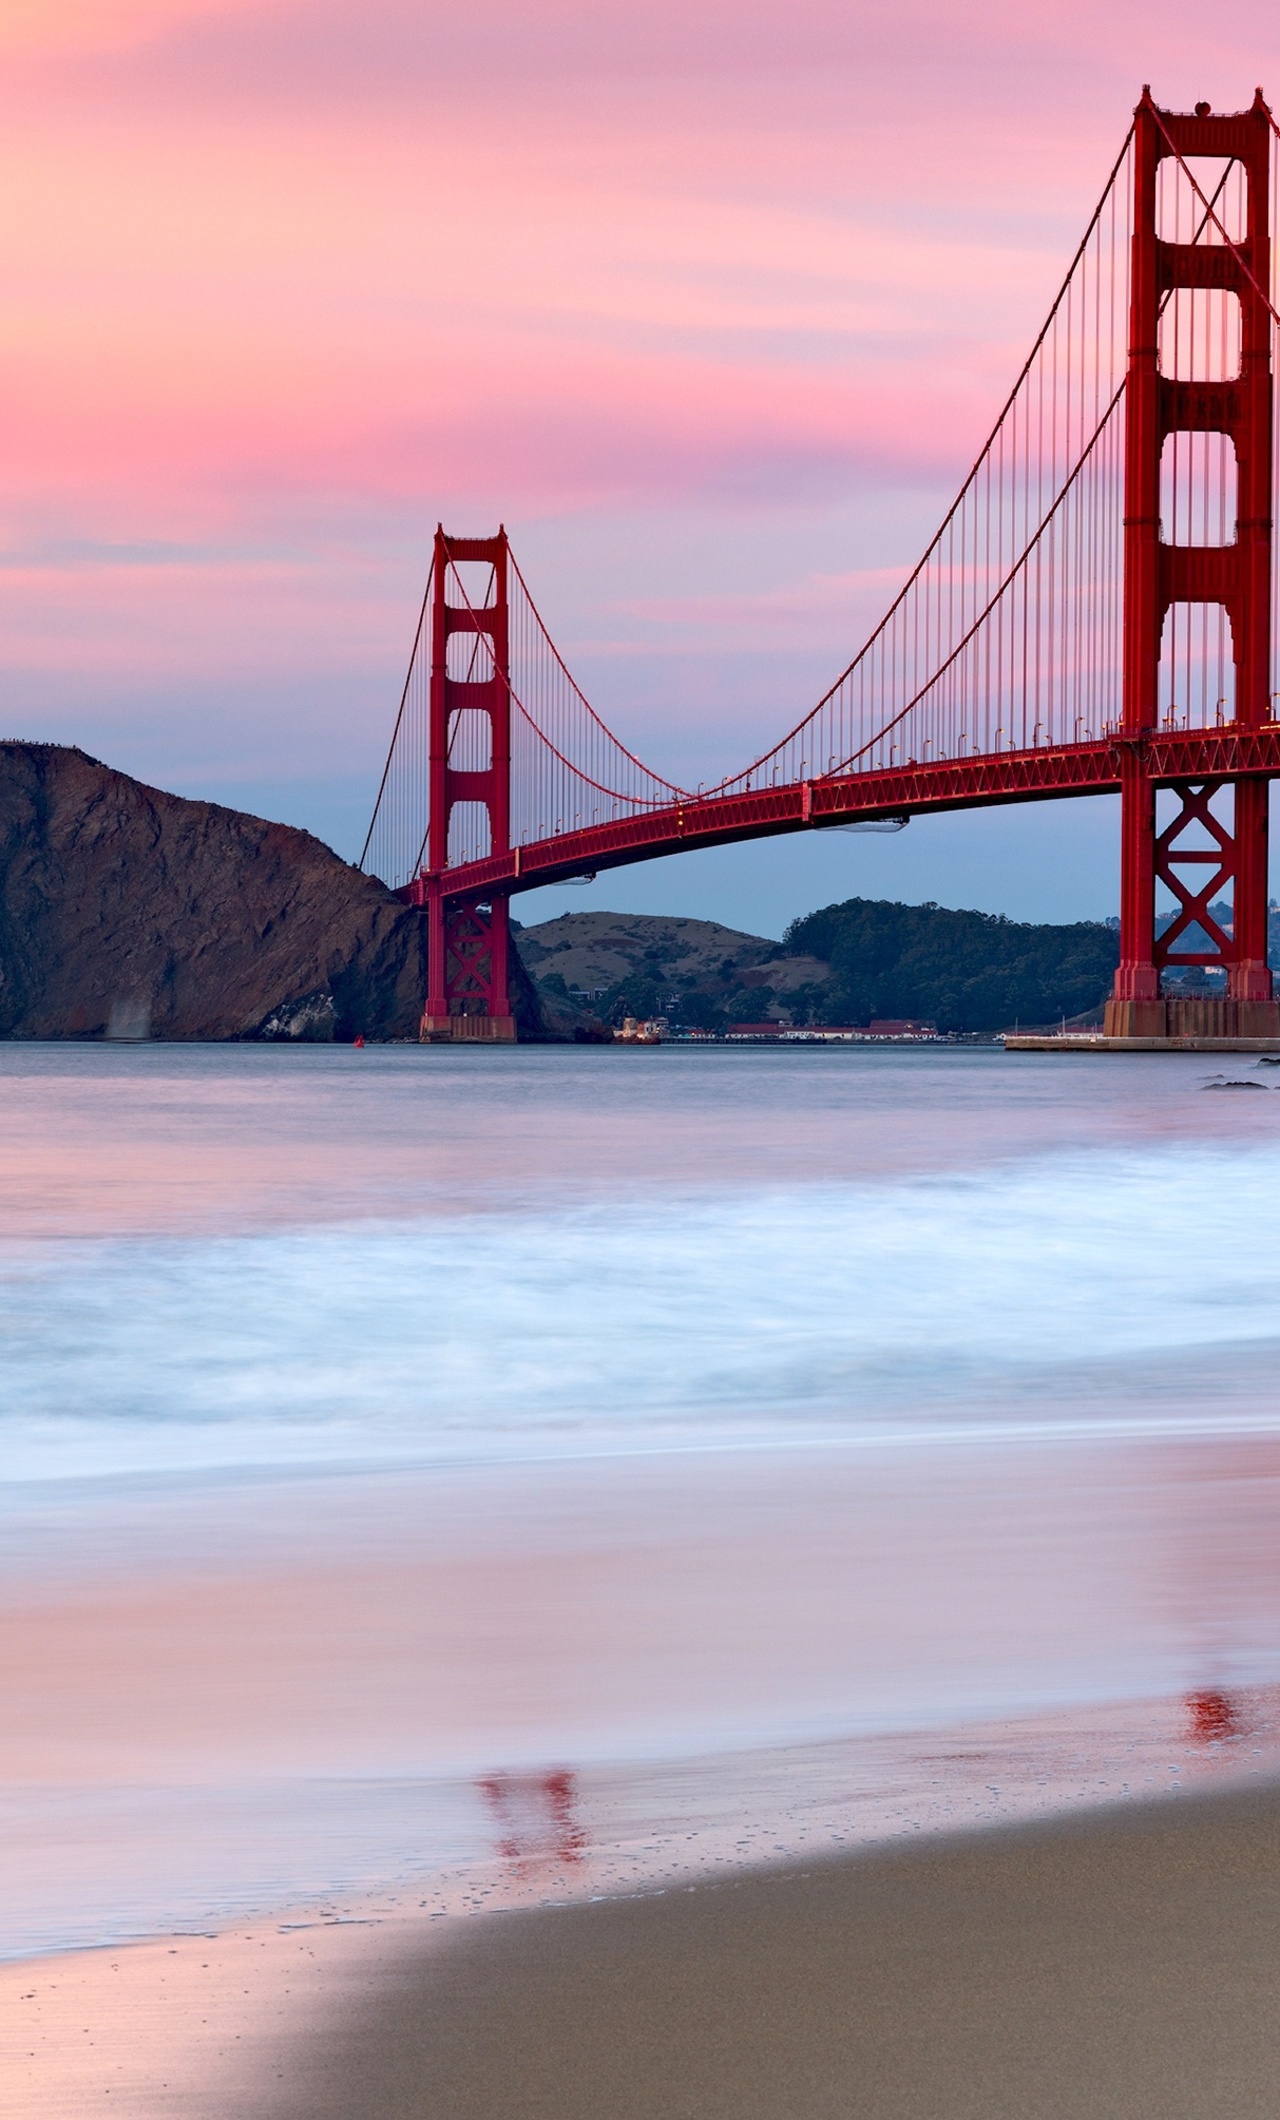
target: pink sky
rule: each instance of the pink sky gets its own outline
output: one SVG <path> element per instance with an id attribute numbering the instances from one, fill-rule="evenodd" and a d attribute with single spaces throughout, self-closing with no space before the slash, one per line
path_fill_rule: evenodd
<path id="1" fill-rule="evenodd" d="M 0 328 L 0 591 L 7 732 L 76 742 L 152 780 L 272 810 L 357 848 L 405 659 L 434 522 L 482 530 L 504 517 L 550 625 L 599 707 L 658 767 L 698 778 L 732 766 L 807 705 L 847 658 L 947 502 L 1042 317 L 1118 147 L 1143 80 L 1168 104 L 1245 105 L 1259 80 L 1280 98 L 1280 28 L 1260 0 L 1211 15 L 1187 5 L 870 5 L 843 0 L 653 0 L 645 8 L 564 0 L 0 0 L 0 264 L 6 296 Z"/>

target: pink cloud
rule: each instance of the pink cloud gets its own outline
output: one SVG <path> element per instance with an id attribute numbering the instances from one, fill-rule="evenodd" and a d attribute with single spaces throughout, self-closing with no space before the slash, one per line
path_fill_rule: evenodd
<path id="1" fill-rule="evenodd" d="M 186 0 L 56 0 L 40 9 L 27 0 L 19 46 L 87 71 L 110 64 L 116 78 L 180 88 L 189 95 L 262 102 L 276 109 L 291 96 L 336 98 L 345 105 L 364 92 L 397 99 L 461 80 L 472 94 L 493 80 L 529 86 L 694 81 L 722 84 L 762 75 L 770 82 L 838 75 L 857 98 L 879 103 L 891 93 L 890 122 L 900 126 L 907 103 L 934 113 L 964 98 L 970 111 L 1038 97 L 1041 116 L 1099 78 L 1117 77 L 1137 87 L 1137 75 L 1205 66 L 1204 16 L 1189 0 L 1139 0 L 1121 13 L 1095 0 L 1071 8 L 1030 10 L 1002 0 L 960 7 L 954 0 L 904 0 L 893 8 L 827 0 L 652 0 L 642 8 L 612 0 L 441 0 L 427 10 L 416 0 L 380 0 L 357 11 L 344 0 Z M 1215 23 L 1212 66 L 1225 73 L 1274 46 L 1269 12 L 1254 0 Z"/>
<path id="2" fill-rule="evenodd" d="M 434 518 L 527 526 L 541 557 L 540 595 L 569 637 L 664 662 L 662 698 L 670 698 L 670 656 L 741 637 L 785 643 L 810 624 L 837 632 L 846 588 L 852 624 L 925 539 L 988 426 L 1053 293 L 1147 76 L 1170 101 L 1247 102 L 1256 78 L 1280 80 L 1280 35 L 1258 0 L 1215 22 L 1211 49 L 1188 2 L 1052 10 L 928 0 L 890 9 L 840 0 L 655 0 L 645 7 L 561 0 L 74 0 L 12 0 L 0 29 L 0 261 L 7 296 L 0 328 L 0 595 L 10 663 L 88 686 L 198 669 L 273 685 L 284 671 L 396 665 Z M 723 579 L 729 545 L 758 596 Z"/>

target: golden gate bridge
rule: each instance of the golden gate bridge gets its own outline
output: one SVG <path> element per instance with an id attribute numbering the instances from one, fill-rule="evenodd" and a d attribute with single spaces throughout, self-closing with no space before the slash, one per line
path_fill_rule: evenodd
<path id="1" fill-rule="evenodd" d="M 609 730 L 564 665 L 505 537 L 462 538 L 439 529 L 410 665 L 361 863 L 429 913 L 429 988 L 421 1024 L 424 1039 L 511 1039 L 507 918 L 514 893 L 662 855 L 750 838 L 976 806 L 1119 792 L 1121 797 L 1121 957 L 1105 1019 L 1110 1037 L 1280 1037 L 1266 946 L 1268 781 L 1280 773 L 1273 519 L 1277 472 L 1272 348 L 1280 313 L 1270 233 L 1277 214 L 1276 124 L 1260 90 L 1244 113 L 1165 112 L 1147 90 L 1042 330 L 950 511 L 880 623 L 827 693 L 770 749 L 715 785 L 687 791 L 645 765 Z M 1164 993 L 1164 975 L 1193 964 L 1226 975 L 1220 992 L 1195 998 Z M 1157 932 L 1156 886 L 1172 895 L 1175 916 Z"/>

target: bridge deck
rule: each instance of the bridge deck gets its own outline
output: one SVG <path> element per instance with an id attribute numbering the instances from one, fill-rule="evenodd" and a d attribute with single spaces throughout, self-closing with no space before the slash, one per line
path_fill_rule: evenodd
<path id="1" fill-rule="evenodd" d="M 461 902 L 511 895 L 581 875 L 702 847 L 895 816 L 911 816 L 967 808 L 1120 792 L 1122 756 L 1130 740 L 1114 734 L 1090 743 L 933 762 L 910 761 L 894 768 L 688 801 L 569 832 L 448 870 L 448 898 Z M 1154 733 L 1143 740 L 1148 771 L 1157 781 L 1170 784 L 1280 775 L 1280 723 L 1251 729 L 1230 726 Z M 413 902 L 424 897 L 426 876 L 404 890 Z"/>

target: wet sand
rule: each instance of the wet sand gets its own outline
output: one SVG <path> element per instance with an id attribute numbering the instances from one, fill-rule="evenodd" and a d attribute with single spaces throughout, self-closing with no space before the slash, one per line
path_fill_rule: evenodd
<path id="1" fill-rule="evenodd" d="M 92 1504 L 55 1491 L 10 1514 L 0 1572 L 0 1811 L 6 1847 L 0 1954 L 15 1956 L 255 1921 L 332 1896 L 349 1913 L 382 1894 L 448 1913 L 460 1897 L 445 1876 L 494 1868 L 512 1840 L 552 1846 L 559 1832 L 539 1790 L 563 1778 L 573 1816 L 574 1896 L 641 1889 L 761 1857 L 790 1859 L 924 1825 L 945 1829 L 1279 1767 L 1277 1690 L 1268 1678 L 1280 1625 L 1280 1458 L 1273 1438 L 1205 1443 L 1041 1446 L 1019 1451 L 821 1449 L 224 1483 L 191 1493 L 129 1486 Z M 1236 1705 L 1229 1730 L 1196 1730 L 1185 1696 L 1226 1687 Z M 497 1874 L 480 1879 L 490 1903 L 506 1888 Z"/>
<path id="2" fill-rule="evenodd" d="M 284 2089 L 260 2108 L 277 2120 L 571 2120 L 850 2120 L 1199 2120 L 1274 2116 L 1280 2079 L 1280 1790 L 1187 1799 L 1017 1830 L 894 1849 L 654 1896 L 472 1921 L 440 1945 L 389 1952 L 331 2028 L 289 2058 Z"/>
<path id="3" fill-rule="evenodd" d="M 22 2120 L 72 2120 L 104 2110 L 138 2120 L 474 2120 L 1002 2120 L 1272 2120 L 1280 2071 L 1280 1783 L 1260 1789 L 1169 1798 L 1028 1826 L 927 1839 L 635 1897 L 435 1923 L 401 1916 L 356 1923 L 314 1918 L 0 1966 L 0 2104 Z"/>

